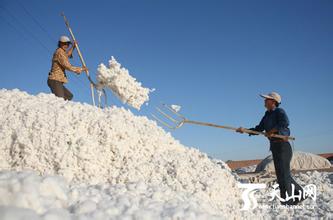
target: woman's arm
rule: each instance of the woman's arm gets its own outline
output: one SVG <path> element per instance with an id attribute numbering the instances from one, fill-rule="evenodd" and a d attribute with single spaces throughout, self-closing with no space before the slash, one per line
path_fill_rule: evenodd
<path id="1" fill-rule="evenodd" d="M 259 124 L 253 128 L 249 128 L 248 130 L 258 131 L 260 132 L 264 131 L 264 119 L 266 115 L 265 113 L 265 115 L 261 120 Z M 235 130 L 237 131 L 235 132 L 244 133 L 244 131 L 245 129 L 241 127 Z M 254 135 L 258 135 L 256 134 L 249 134 L 249 136 Z"/>
<path id="2" fill-rule="evenodd" d="M 266 115 L 266 113 L 263 118 L 261 120 L 259 124 L 253 128 L 249 128 L 249 130 L 251 130 L 261 132 L 265 130 L 264 125 L 264 119 Z M 254 134 L 249 134 L 252 135 L 256 135 Z"/>
<path id="3" fill-rule="evenodd" d="M 62 50 L 58 50 L 60 51 L 57 54 L 57 60 L 60 65 L 65 69 L 79 74 L 80 73 L 83 71 L 83 68 L 79 67 L 72 66 L 68 60 L 68 57 L 66 52 Z"/>

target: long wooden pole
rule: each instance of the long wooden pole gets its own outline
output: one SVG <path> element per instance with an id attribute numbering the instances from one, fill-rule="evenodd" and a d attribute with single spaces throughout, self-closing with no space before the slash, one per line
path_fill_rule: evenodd
<path id="1" fill-rule="evenodd" d="M 94 87 L 93 83 L 92 83 L 89 75 L 89 71 L 87 70 L 86 69 L 86 74 L 90 82 L 90 86 L 92 99 L 93 104 L 95 107 L 95 100 Z M 65 13 L 61 13 L 62 17 L 63 16 L 66 26 L 68 29 L 73 40 L 74 41 L 76 41 L 75 37 L 67 19 L 64 14 Z M 78 44 L 76 44 L 76 48 L 81 61 L 83 67 L 86 67 L 86 64 L 81 53 L 80 49 Z"/>
<path id="2" fill-rule="evenodd" d="M 184 120 L 184 123 L 194 124 L 198 125 L 214 127 L 219 128 L 227 129 L 236 131 L 237 129 L 237 128 L 229 126 L 218 125 L 210 123 L 201 122 L 189 120 Z M 247 129 L 244 128 L 244 133 L 259 135 L 266 135 L 266 133 L 264 132 L 255 131 Z M 271 138 L 272 137 L 274 137 L 284 139 L 286 138 L 290 140 L 295 140 L 295 137 L 289 136 L 280 135 L 276 134 L 272 134 Z"/>
<path id="3" fill-rule="evenodd" d="M 157 107 L 158 112 L 173 122 L 177 124 L 177 126 L 172 126 L 169 124 L 160 119 L 153 114 L 152 116 L 159 122 L 171 129 L 176 129 L 182 127 L 185 123 L 198 125 L 205 126 L 220 128 L 232 130 L 237 131 L 238 128 L 233 127 L 224 125 L 220 125 L 204 122 L 195 121 L 186 119 L 185 117 L 164 103 L 163 106 L 176 115 L 182 119 L 183 120 L 177 120 L 172 117 Z M 266 136 L 268 134 L 266 133 L 243 128 L 243 132 L 245 133 L 258 135 L 262 135 Z M 286 140 L 286 139 L 291 140 L 295 140 L 295 137 L 276 134 L 273 134 L 269 136 L 279 138 Z"/>

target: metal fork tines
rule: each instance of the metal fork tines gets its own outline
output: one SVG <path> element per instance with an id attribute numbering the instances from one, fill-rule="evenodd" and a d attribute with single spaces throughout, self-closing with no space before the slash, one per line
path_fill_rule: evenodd
<path id="1" fill-rule="evenodd" d="M 152 114 L 152 117 L 157 121 L 163 125 L 171 129 L 175 129 L 179 128 L 185 123 L 186 119 L 185 117 L 177 112 L 166 104 L 162 104 L 163 111 L 160 107 L 156 107 L 156 109 L 160 117 L 159 117 L 154 114 Z"/>

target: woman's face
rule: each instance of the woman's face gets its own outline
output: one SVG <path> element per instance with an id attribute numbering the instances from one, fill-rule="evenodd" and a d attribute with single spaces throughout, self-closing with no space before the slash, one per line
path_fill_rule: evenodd
<path id="1" fill-rule="evenodd" d="M 69 43 L 61 43 L 61 48 L 65 50 L 67 50 L 69 47 Z"/>

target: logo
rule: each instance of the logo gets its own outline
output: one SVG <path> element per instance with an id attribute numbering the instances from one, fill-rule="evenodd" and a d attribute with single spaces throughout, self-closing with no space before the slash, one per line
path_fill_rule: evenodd
<path id="1" fill-rule="evenodd" d="M 266 184 L 244 184 L 240 183 L 239 182 L 238 187 L 241 188 L 245 189 L 242 194 L 242 198 L 244 203 L 244 205 L 241 210 L 244 210 L 255 209 L 258 205 L 256 198 L 255 199 L 254 194 L 258 189 L 262 189 L 266 188 Z"/>
<path id="2" fill-rule="evenodd" d="M 286 190 L 286 194 L 285 198 L 281 198 L 279 195 L 279 188 L 278 190 L 279 184 L 272 185 L 273 189 L 270 194 L 271 198 L 267 201 L 271 201 L 276 197 L 282 202 L 286 202 L 290 200 L 296 201 L 294 200 L 298 199 L 299 200 L 304 199 L 308 197 L 312 198 L 315 202 L 316 198 L 316 186 L 313 184 L 306 185 L 303 189 L 303 191 L 299 190 L 297 195 L 295 195 L 295 188 L 294 184 L 291 184 L 291 191 L 292 191 L 291 195 L 288 195 L 288 193 Z"/>
<path id="3" fill-rule="evenodd" d="M 309 184 L 302 188 L 302 192 L 300 189 L 296 195 L 295 193 L 295 185 L 291 184 L 292 190 L 291 188 L 292 193 L 289 196 L 287 191 L 286 194 L 285 199 L 280 196 L 279 184 L 276 184 L 272 186 L 272 189 L 269 194 L 270 198 L 269 197 L 268 201 L 272 201 L 276 198 L 281 202 L 286 202 L 290 200 L 291 200 L 295 201 L 296 199 L 301 200 L 301 199 L 310 198 L 314 201 L 316 200 L 316 196 L 317 190 L 315 185 L 313 184 Z M 258 205 L 256 197 L 254 196 L 255 192 L 261 189 L 265 189 L 266 188 L 266 184 L 260 184 L 242 183 L 238 183 L 238 188 L 246 189 L 243 192 L 241 197 L 242 197 L 244 204 L 241 210 L 252 210 L 258 207 Z"/>

